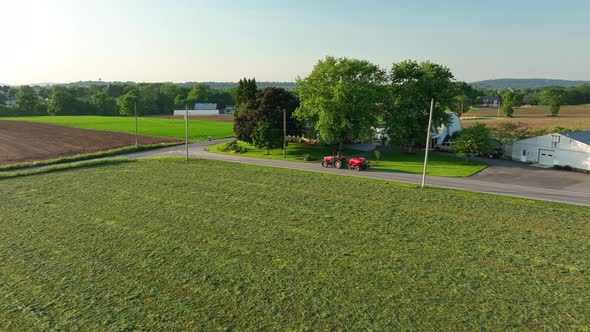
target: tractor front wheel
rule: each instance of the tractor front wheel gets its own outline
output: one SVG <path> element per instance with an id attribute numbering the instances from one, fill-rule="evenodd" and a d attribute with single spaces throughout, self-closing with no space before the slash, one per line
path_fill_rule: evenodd
<path id="1" fill-rule="evenodd" d="M 354 169 L 355 171 L 359 171 L 360 169 L 360 168 L 357 164 L 355 167 L 354 165 Z"/>
<path id="2" fill-rule="evenodd" d="M 325 168 L 328 167 L 328 163 L 326 161 L 322 161 L 321 164 L 321 166 Z"/>

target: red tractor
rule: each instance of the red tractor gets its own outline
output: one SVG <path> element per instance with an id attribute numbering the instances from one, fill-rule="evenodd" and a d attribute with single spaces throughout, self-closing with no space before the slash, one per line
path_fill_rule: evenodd
<path id="1" fill-rule="evenodd" d="M 331 166 L 340 169 L 346 166 L 350 169 L 359 170 L 369 168 L 365 158 L 352 158 L 348 159 L 339 152 L 332 156 L 328 156 L 324 157 L 321 163 L 322 167 L 329 167 Z"/>

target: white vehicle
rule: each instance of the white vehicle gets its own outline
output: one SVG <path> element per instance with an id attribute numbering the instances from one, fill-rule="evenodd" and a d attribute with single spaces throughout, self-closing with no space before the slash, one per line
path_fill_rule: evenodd
<path id="1" fill-rule="evenodd" d="M 453 141 L 445 141 L 444 143 L 438 144 L 434 147 L 435 151 L 450 152 L 454 151 L 453 150 L 452 145 L 453 147 Z"/>

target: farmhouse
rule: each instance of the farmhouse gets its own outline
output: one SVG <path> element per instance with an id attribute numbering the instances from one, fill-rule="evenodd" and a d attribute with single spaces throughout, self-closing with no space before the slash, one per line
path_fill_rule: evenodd
<path id="1" fill-rule="evenodd" d="M 578 132 L 567 132 L 551 134 L 525 139 L 517 141 L 512 144 L 512 159 L 529 163 L 536 163 L 547 166 L 555 166 L 570 167 L 576 169 L 590 171 L 590 131 L 580 131 Z"/>
<path id="2" fill-rule="evenodd" d="M 496 96 L 484 96 L 486 97 L 482 97 L 482 102 L 484 107 L 498 107 L 501 101 L 500 97 Z"/>
<path id="3" fill-rule="evenodd" d="M 193 110 L 188 110 L 189 116 L 204 116 L 219 115 L 220 112 L 217 108 L 217 104 L 213 103 L 196 103 Z M 174 110 L 174 116 L 184 116 L 187 111 L 185 110 Z"/>

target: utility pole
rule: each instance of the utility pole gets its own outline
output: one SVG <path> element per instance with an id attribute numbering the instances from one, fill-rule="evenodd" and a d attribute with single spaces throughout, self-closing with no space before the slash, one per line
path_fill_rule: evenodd
<path id="1" fill-rule="evenodd" d="M 186 107 L 185 114 L 185 139 L 186 157 L 186 161 L 190 160 L 189 159 L 189 154 L 188 139 L 188 135 L 189 127 L 188 122 L 189 116 L 188 107 Z"/>
<path id="2" fill-rule="evenodd" d="M 286 111 L 287 110 L 283 109 L 283 148 L 283 158 L 286 159 L 286 147 L 287 143 L 286 130 Z"/>
<path id="3" fill-rule="evenodd" d="M 499 99 L 498 101 L 497 116 L 499 119 L 500 115 L 501 102 Z"/>
<path id="4" fill-rule="evenodd" d="M 429 117 L 427 132 L 425 155 L 424 163 L 422 180 L 421 187 L 423 188 L 425 187 L 425 183 L 427 168 L 428 156 L 430 145 L 430 135 L 432 123 L 432 118 L 434 103 L 434 98 L 431 98 L 431 103 Z"/>
<path id="5" fill-rule="evenodd" d="M 138 146 L 138 117 L 136 103 L 135 101 L 134 106 L 135 124 L 135 146 Z"/>

